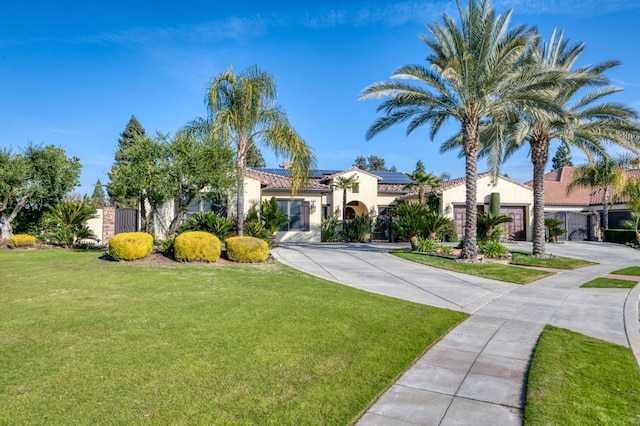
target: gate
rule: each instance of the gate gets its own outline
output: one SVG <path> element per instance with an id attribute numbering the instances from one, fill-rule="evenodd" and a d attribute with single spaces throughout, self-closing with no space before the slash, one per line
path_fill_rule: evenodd
<path id="1" fill-rule="evenodd" d="M 554 217 L 564 222 L 564 228 L 567 232 L 558 237 L 558 240 L 582 241 L 589 239 L 589 222 L 588 217 L 586 214 L 575 212 L 552 212 L 550 213 L 545 213 L 545 217 Z"/>
<path id="2" fill-rule="evenodd" d="M 125 232 L 134 232 L 138 231 L 138 210 L 133 208 L 120 208 L 116 209 L 115 220 L 115 226 L 114 235 Z"/>

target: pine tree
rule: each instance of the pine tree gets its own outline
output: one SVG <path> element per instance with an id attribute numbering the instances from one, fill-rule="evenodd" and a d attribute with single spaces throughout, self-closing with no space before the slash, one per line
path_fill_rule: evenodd
<path id="1" fill-rule="evenodd" d="M 93 193 L 91 197 L 94 202 L 96 206 L 96 208 L 103 208 L 106 204 L 104 188 L 99 178 L 95 184 L 95 188 Z"/>
<path id="2" fill-rule="evenodd" d="M 138 137 L 144 137 L 146 134 L 145 130 L 133 114 L 126 126 L 125 130 L 120 134 L 120 138 L 118 140 L 118 146 L 117 150 L 115 154 L 115 158 L 116 162 L 122 161 L 126 159 L 124 155 L 124 151 L 132 146 L 135 142 Z"/>
<path id="3" fill-rule="evenodd" d="M 414 173 L 419 173 L 426 174 L 426 169 L 424 163 L 421 161 L 423 160 L 418 160 L 415 167 Z"/>
<path id="4" fill-rule="evenodd" d="M 573 166 L 573 164 L 570 153 L 568 147 L 564 144 L 560 144 L 552 160 L 552 168 L 555 170 L 565 166 Z"/>
<path id="5" fill-rule="evenodd" d="M 247 149 L 247 154 L 246 161 L 247 167 L 258 168 L 262 168 L 266 167 L 266 163 L 264 158 L 259 149 L 253 144 Z"/>

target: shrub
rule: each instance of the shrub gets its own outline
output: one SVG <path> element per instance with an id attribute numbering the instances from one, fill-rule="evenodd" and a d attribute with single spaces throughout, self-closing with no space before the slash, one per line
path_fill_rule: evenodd
<path id="1" fill-rule="evenodd" d="M 507 248 L 503 245 L 497 241 L 493 240 L 488 240 L 481 245 L 481 253 L 489 258 L 496 258 L 505 257 L 507 253 Z"/>
<path id="2" fill-rule="evenodd" d="M 430 252 L 434 252 L 437 250 L 438 246 L 435 240 L 431 239 L 427 239 L 419 237 L 417 246 L 416 250 L 420 252 L 424 252 L 426 253 Z"/>
<path id="3" fill-rule="evenodd" d="M 449 223 L 436 233 L 436 239 L 447 242 L 458 242 L 458 235 L 456 227 L 454 222 L 450 221 Z"/>
<path id="4" fill-rule="evenodd" d="M 117 234 L 109 240 L 109 255 L 117 260 L 132 260 L 141 259 L 149 255 L 153 247 L 153 239 L 152 235 L 144 232 L 129 232 Z"/>
<path id="5" fill-rule="evenodd" d="M 7 243 L 8 247 L 13 248 L 18 248 L 35 247 L 36 243 L 36 237 L 26 234 L 15 234 L 9 238 Z"/>
<path id="6" fill-rule="evenodd" d="M 453 254 L 453 249 L 449 246 L 443 245 L 439 245 L 437 248 L 437 250 L 440 254 L 447 255 L 449 256 Z"/>
<path id="7" fill-rule="evenodd" d="M 243 237 L 234 237 L 228 238 L 226 242 L 227 256 L 230 260 L 243 263 L 254 262 L 263 262 L 267 260 L 269 253 L 269 246 L 264 240 L 253 237 L 241 236 Z"/>
<path id="8" fill-rule="evenodd" d="M 178 228 L 178 233 L 189 231 L 204 231 L 209 232 L 217 236 L 220 240 L 224 241 L 235 226 L 234 222 L 227 218 L 221 216 L 215 212 L 200 212 L 189 216 L 185 222 Z"/>
<path id="9" fill-rule="evenodd" d="M 340 240 L 340 221 L 336 218 L 332 216 L 332 217 L 322 219 L 321 228 L 321 241 L 326 242 L 335 242 Z"/>
<path id="10" fill-rule="evenodd" d="M 622 229 L 607 229 L 603 231 L 604 240 L 607 242 L 624 244 L 627 243 L 632 243 L 632 244 L 636 242 L 636 233 L 634 230 Z"/>
<path id="11" fill-rule="evenodd" d="M 176 260 L 189 262 L 192 261 L 215 262 L 220 258 L 221 250 L 220 240 L 214 235 L 208 232 L 200 231 L 188 231 L 177 236 L 174 241 L 174 256 Z"/>

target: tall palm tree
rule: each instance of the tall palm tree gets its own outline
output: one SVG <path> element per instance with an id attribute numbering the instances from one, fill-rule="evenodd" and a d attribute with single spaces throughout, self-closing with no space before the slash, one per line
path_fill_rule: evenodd
<path id="1" fill-rule="evenodd" d="M 494 175 L 498 173 L 502 163 L 520 148 L 528 144 L 533 168 L 533 256 L 541 257 L 545 255 L 544 194 L 544 176 L 551 141 L 556 139 L 566 146 L 573 146 L 586 153 L 589 158 L 606 156 L 605 144 L 614 144 L 632 150 L 638 148 L 640 128 L 636 122 L 637 113 L 625 105 L 612 102 L 601 102 L 603 98 L 622 90 L 609 85 L 604 72 L 617 65 L 617 61 L 607 61 L 596 65 L 574 69 L 575 64 L 584 49 L 584 43 L 569 45 L 569 40 L 554 31 L 548 43 L 544 43 L 540 37 L 536 37 L 521 62 L 523 72 L 536 74 L 547 72 L 557 76 L 560 82 L 559 86 L 547 91 L 549 100 L 557 105 L 559 111 L 545 111 L 525 105 L 516 115 L 499 117 L 485 125 L 481 131 L 483 146 L 479 155 L 488 157 L 490 168 Z M 444 151 L 462 143 L 453 138 L 442 145 Z"/>
<path id="2" fill-rule="evenodd" d="M 611 201 L 611 189 L 621 191 L 625 187 L 626 181 L 626 174 L 624 166 L 626 160 L 622 159 L 605 159 L 576 167 L 571 180 L 567 188 L 567 192 L 577 187 L 583 187 L 596 189 L 602 194 L 603 214 L 603 229 L 608 229 L 608 219 L 609 205 Z"/>
<path id="3" fill-rule="evenodd" d="M 376 83 L 361 92 L 360 99 L 387 98 L 378 108 L 385 116 L 376 120 L 367 133 L 368 139 L 391 126 L 408 121 L 407 134 L 424 125 L 429 125 L 431 140 L 448 119 L 454 119 L 461 123 L 462 147 L 465 158 L 466 214 L 462 258 L 474 262 L 478 253 L 476 232 L 477 222 L 477 156 L 480 145 L 480 123 L 489 117 L 509 115 L 517 105 L 530 104 L 552 107 L 541 91 L 549 86 L 546 75 L 523 74 L 515 68 L 535 32 L 521 25 L 510 29 L 511 10 L 501 16 L 496 15 L 489 0 L 470 0 L 465 11 L 458 0 L 460 26 L 447 13 L 442 16 L 443 22 L 426 25 L 431 37 L 420 36 L 430 50 L 427 59 L 431 68 L 415 65 L 403 66 L 393 74 L 393 81 Z"/>
<path id="4" fill-rule="evenodd" d="M 278 155 L 285 155 L 291 164 L 290 174 L 292 185 L 291 189 L 294 194 L 308 179 L 309 169 L 316 163 L 310 148 L 290 124 L 286 112 L 276 102 L 276 86 L 273 76 L 254 65 L 236 75 L 231 67 L 216 77 L 210 85 L 207 95 L 207 103 L 210 115 L 209 123 L 214 130 L 221 132 L 223 136 L 236 150 L 236 165 L 238 174 L 237 197 L 238 234 L 243 235 L 244 191 L 243 177 L 246 169 L 247 154 L 252 147 L 260 143 L 272 149 Z"/>
<path id="5" fill-rule="evenodd" d="M 404 174 L 412 181 L 403 187 L 403 189 L 408 190 L 418 190 L 419 204 L 425 204 L 425 191 L 427 187 L 428 187 L 435 191 L 439 188 L 442 183 L 442 179 L 435 175 L 431 173 L 427 173 L 420 171 L 415 171 L 412 173 L 406 173 Z"/>
<path id="6" fill-rule="evenodd" d="M 342 212 L 342 230 L 345 231 L 346 227 L 346 217 L 347 195 L 347 191 L 352 190 L 355 185 L 358 178 L 357 174 L 353 174 L 349 176 L 339 176 L 335 179 L 334 183 L 334 187 L 338 189 L 342 189 L 343 193 Z"/>

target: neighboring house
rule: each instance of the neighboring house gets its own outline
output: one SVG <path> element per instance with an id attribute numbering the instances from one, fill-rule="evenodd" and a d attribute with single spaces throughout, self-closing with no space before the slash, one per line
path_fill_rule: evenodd
<path id="1" fill-rule="evenodd" d="M 560 240 L 596 240 L 600 238 L 599 229 L 602 222 L 602 189 L 577 187 L 568 192 L 568 187 L 572 179 L 575 168 L 568 166 L 549 171 L 544 177 L 545 216 L 557 218 L 564 221 L 566 233 L 559 237 Z M 609 216 L 609 229 L 621 228 L 620 222 L 629 218 L 629 209 L 624 203 L 624 199 L 617 199 L 614 188 L 610 188 L 609 192 L 611 198 Z M 627 174 L 629 178 L 640 179 L 640 169 L 628 169 Z M 532 180 L 524 185 L 532 186 Z"/>

